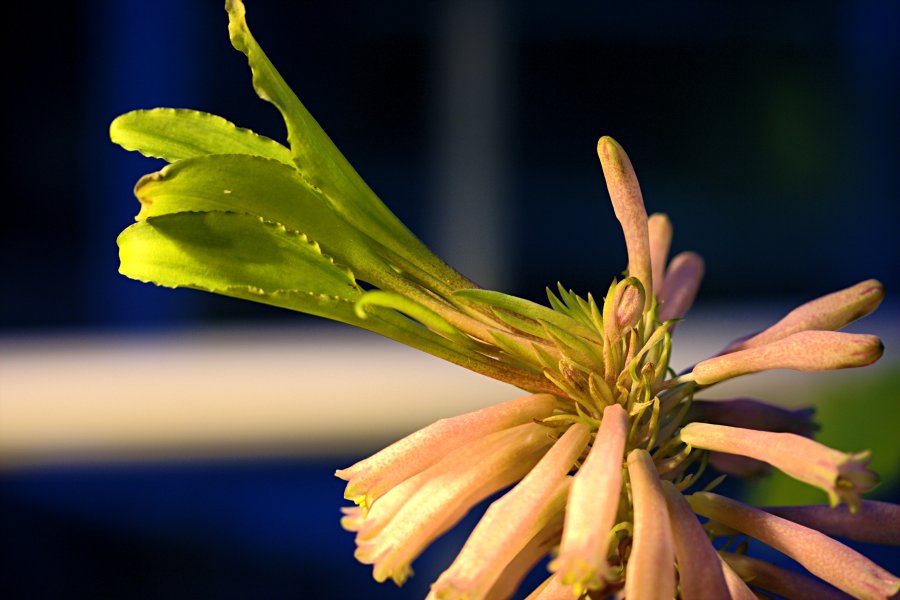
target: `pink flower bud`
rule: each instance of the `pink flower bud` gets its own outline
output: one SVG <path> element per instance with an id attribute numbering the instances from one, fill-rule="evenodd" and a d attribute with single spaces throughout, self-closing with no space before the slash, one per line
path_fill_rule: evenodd
<path id="1" fill-rule="evenodd" d="M 790 369 L 804 371 L 817 371 L 868 366 L 879 359 L 883 352 L 883 344 L 879 338 L 871 335 L 842 333 L 827 331 L 802 331 L 768 344 L 714 357 L 700 362 L 693 369 L 694 380 L 701 385 L 709 385 L 741 375 L 772 369 Z"/>
<path id="2" fill-rule="evenodd" d="M 691 252 L 682 252 L 673 258 L 667 270 L 662 288 L 658 294 L 660 303 L 659 316 L 662 321 L 683 317 L 691 307 L 696 296 L 705 271 L 704 261 L 698 254 Z"/>
<path id="3" fill-rule="evenodd" d="M 658 295 L 663 286 L 665 271 L 673 233 L 672 225 L 667 215 L 660 213 L 653 213 L 648 220 L 648 226 L 653 288 Z"/>
<path id="4" fill-rule="evenodd" d="M 884 286 L 878 280 L 870 279 L 840 291 L 826 295 L 802 305 L 792 311 L 778 322 L 762 332 L 742 341 L 729 346 L 729 352 L 760 346 L 786 337 L 796 332 L 808 330 L 838 330 L 850 323 L 873 312 L 880 304 L 884 297 Z"/>
<path id="5" fill-rule="evenodd" d="M 648 219 L 638 181 L 630 160 L 622 147 L 610 137 L 604 136 L 598 141 L 598 153 L 615 214 L 622 227 L 626 243 L 629 262 L 628 269 L 630 275 L 639 278 L 646 293 L 646 299 L 648 303 L 652 295 L 652 280 L 648 225 Z"/>

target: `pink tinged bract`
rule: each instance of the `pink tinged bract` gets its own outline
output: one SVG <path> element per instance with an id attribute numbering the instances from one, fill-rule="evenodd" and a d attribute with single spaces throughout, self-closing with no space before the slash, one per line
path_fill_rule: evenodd
<path id="1" fill-rule="evenodd" d="M 884 297 L 884 286 L 878 280 L 870 279 L 845 289 L 826 295 L 802 305 L 792 311 L 778 322 L 767 329 L 743 341 L 734 343 L 727 348 L 728 352 L 760 346 L 782 339 L 796 332 L 808 330 L 838 330 L 852 322 L 873 312 L 880 304 Z"/>
<path id="2" fill-rule="evenodd" d="M 518 398 L 480 410 L 455 417 L 440 420 L 398 441 L 368 458 L 360 461 L 348 468 L 336 471 L 336 476 L 348 481 L 344 497 L 364 506 L 366 510 L 380 497 L 396 485 L 429 467 L 454 449 L 491 433 L 549 416 L 554 411 L 555 397 L 545 394 L 536 394 Z"/>
<path id="3" fill-rule="evenodd" d="M 681 600 L 703 600 L 707 598 L 727 598 L 729 594 L 726 582 L 720 566 L 719 556 L 690 506 L 680 491 L 670 481 L 662 481 L 662 487 L 668 510 L 672 531 L 676 558 L 678 565 L 679 587 Z"/>
<path id="4" fill-rule="evenodd" d="M 797 506 L 765 507 L 766 511 L 794 522 L 817 530 L 830 536 L 841 537 L 867 543 L 894 545 L 900 545 L 900 505 L 885 502 L 865 500 L 861 502 L 858 510 L 854 513 L 845 506 L 832 507 L 824 505 L 810 506 Z"/>
<path id="5" fill-rule="evenodd" d="M 741 503 L 710 492 L 698 492 L 687 498 L 695 512 L 757 539 L 794 559 L 814 575 L 858 598 L 876 600 L 887 599 L 900 591 L 900 579 L 850 548 L 822 533 Z"/>
<path id="6" fill-rule="evenodd" d="M 630 160 L 622 147 L 610 137 L 604 136 L 598 142 L 598 154 L 615 214 L 622 227 L 625 238 L 629 262 L 628 267 L 629 274 L 639 279 L 645 290 L 647 307 L 651 300 L 653 291 L 652 280 L 648 219 L 639 184 Z"/>
<path id="7" fill-rule="evenodd" d="M 705 264 L 702 258 L 698 254 L 691 252 L 682 252 L 672 259 L 665 276 L 662 288 L 658 294 L 660 303 L 659 316 L 661 322 L 677 318 L 682 318 L 688 311 L 696 298 L 705 270 Z"/>
<path id="8" fill-rule="evenodd" d="M 573 586 L 573 593 L 580 596 L 584 591 L 603 589 L 606 585 L 608 564 L 609 534 L 615 523 L 622 482 L 622 468 L 628 421 L 625 409 L 617 403 L 604 408 L 602 421 L 589 454 L 573 480 L 566 508 L 565 523 L 559 555 L 549 566 L 550 570 L 556 572 L 564 584 Z"/>
<path id="9" fill-rule="evenodd" d="M 569 428 L 540 461 L 514 488 L 490 506 L 475 528 L 451 566 L 433 584 L 430 596 L 442 600 L 483 597 L 498 580 L 507 566 L 535 535 L 560 513 L 564 511 L 570 480 L 568 473 L 585 447 L 590 437 L 590 428 L 582 424 L 575 424 Z"/>
<path id="10" fill-rule="evenodd" d="M 648 452 L 642 449 L 635 449 L 628 456 L 627 463 L 634 515 L 633 547 L 627 563 L 625 597 L 631 600 L 671 600 L 675 593 L 674 547 L 666 502 L 656 468 Z"/>
<path id="11" fill-rule="evenodd" d="M 694 380 L 700 385 L 709 385 L 741 375 L 772 369 L 790 369 L 804 371 L 818 371 L 867 366 L 879 359 L 883 352 L 883 344 L 877 336 L 826 331 L 802 331 L 765 345 L 718 356 L 702 361 L 695 366 L 692 372 Z"/>
<path id="12" fill-rule="evenodd" d="M 869 457 L 869 452 L 846 454 L 830 448 L 812 440 L 795 434 L 767 432 L 705 423 L 690 423 L 681 430 L 681 439 L 692 447 L 745 456 L 768 463 L 794 478 L 822 489 L 828 494 L 830 503 L 835 506 L 841 501 L 846 501 L 853 511 L 859 503 L 859 493 L 870 490 L 877 482 L 877 475 L 866 467 Z"/>

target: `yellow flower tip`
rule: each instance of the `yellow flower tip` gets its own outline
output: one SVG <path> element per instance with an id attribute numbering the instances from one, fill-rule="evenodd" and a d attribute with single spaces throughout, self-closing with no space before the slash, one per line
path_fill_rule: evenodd
<path id="1" fill-rule="evenodd" d="M 414 573 L 412 568 L 407 564 L 385 566 L 377 565 L 373 570 L 373 577 L 377 582 L 382 583 L 390 578 L 400 588 Z"/>
<path id="2" fill-rule="evenodd" d="M 596 569 L 579 556 L 568 554 L 559 556 L 548 564 L 548 570 L 558 576 L 564 585 L 571 586 L 575 597 L 581 597 L 586 590 L 600 588 L 598 580 Z"/>

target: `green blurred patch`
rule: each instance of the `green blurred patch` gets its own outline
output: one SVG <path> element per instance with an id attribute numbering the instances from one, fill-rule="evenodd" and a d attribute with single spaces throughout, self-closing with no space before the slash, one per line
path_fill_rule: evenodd
<path id="1" fill-rule="evenodd" d="M 834 386 L 809 400 L 816 409 L 816 419 L 821 427 L 815 439 L 833 448 L 847 452 L 871 450 L 872 456 L 870 467 L 881 476 L 881 484 L 865 497 L 872 499 L 886 499 L 900 488 L 900 364 L 893 364 L 870 377 L 845 385 Z M 782 505 L 815 504 L 828 502 L 824 492 L 795 480 L 774 469 L 771 476 L 746 485 L 747 501 L 755 505 Z"/>

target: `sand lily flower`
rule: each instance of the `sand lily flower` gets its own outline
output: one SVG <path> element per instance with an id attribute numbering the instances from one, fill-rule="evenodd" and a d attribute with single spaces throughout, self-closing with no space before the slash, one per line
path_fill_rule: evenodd
<path id="1" fill-rule="evenodd" d="M 529 598 L 753 598 L 755 591 L 838 594 L 823 583 L 805 586 L 798 577 L 744 553 L 716 550 L 713 539 L 752 536 L 781 551 L 839 590 L 863 598 L 887 598 L 899 592 L 900 579 L 828 536 L 856 536 L 877 543 L 898 543 L 897 527 L 879 527 L 886 518 L 896 524 L 898 507 L 859 498 L 875 483 L 864 448 L 848 454 L 813 442 L 809 413 L 785 411 L 756 400 L 694 401 L 694 395 L 733 377 L 769 369 L 822 370 L 866 366 L 879 358 L 883 347 L 877 337 L 835 331 L 874 310 L 884 295 L 881 285 L 872 279 L 805 304 L 765 331 L 736 341 L 679 376 L 669 369 L 673 329 L 695 300 L 705 268 L 700 256 L 687 251 L 668 259 L 674 231 L 667 215 L 647 214 L 636 174 L 622 146 L 605 136 L 596 148 L 628 254 L 627 275 L 611 282 L 604 296 L 581 296 L 561 285 L 548 293 L 549 306 L 479 287 L 437 258 L 402 224 L 359 177 L 280 76 L 250 32 L 240 0 L 226 2 L 232 45 L 247 56 L 256 93 L 279 109 L 287 128 L 287 146 L 204 112 L 167 109 L 139 110 L 120 116 L 110 125 L 113 142 L 171 164 L 139 180 L 134 191 L 142 205 L 135 222 L 118 236 L 122 274 L 167 287 L 189 287 L 301 311 L 364 328 L 520 388 L 525 394 L 502 404 L 436 422 L 335 474 L 347 482 L 343 527 L 356 535 L 357 559 L 372 566 L 374 579 L 404 584 L 418 555 L 483 499 L 513 486 L 489 507 L 457 557 L 431 587 L 430 599 L 507 598 L 540 560 L 551 554 L 550 574 Z M 694 491 L 709 460 L 727 462 L 726 457 L 771 466 L 825 491 L 832 507 L 755 509 L 704 490 Z"/>

